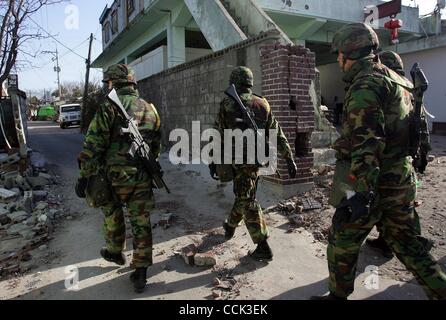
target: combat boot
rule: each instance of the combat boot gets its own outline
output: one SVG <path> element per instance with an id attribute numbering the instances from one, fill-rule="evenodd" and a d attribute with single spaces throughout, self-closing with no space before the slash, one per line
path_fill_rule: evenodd
<path id="1" fill-rule="evenodd" d="M 380 236 L 380 237 L 374 240 L 369 239 L 366 241 L 367 245 L 379 251 L 385 258 L 392 259 L 394 256 L 394 254 L 386 242 L 383 237 Z"/>
<path id="2" fill-rule="evenodd" d="M 110 253 L 106 248 L 102 248 L 100 252 L 100 254 L 104 260 L 108 261 L 109 262 L 114 263 L 120 266 L 122 266 L 126 264 L 126 260 L 124 255 L 121 253 Z"/>
<path id="3" fill-rule="evenodd" d="M 235 234 L 236 228 L 230 226 L 226 220 L 223 226 L 223 227 L 225 231 L 225 239 L 228 240 L 232 239 L 233 238 Z"/>
<path id="4" fill-rule="evenodd" d="M 331 293 L 329 295 L 325 296 L 312 296 L 310 299 L 310 300 L 315 301 L 347 301 L 347 298 L 342 298 L 335 295 Z"/>
<path id="5" fill-rule="evenodd" d="M 421 243 L 422 243 L 425 250 L 428 254 L 431 251 L 434 245 L 434 242 L 431 240 L 421 236 L 419 237 L 418 238 Z"/>
<path id="6" fill-rule="evenodd" d="M 147 281 L 147 268 L 136 268 L 136 270 L 130 274 L 130 279 L 133 284 L 136 293 L 143 293 L 145 289 Z"/>
<path id="7" fill-rule="evenodd" d="M 250 257 L 256 260 L 261 261 L 272 261 L 273 259 L 273 254 L 271 249 L 266 239 L 265 241 L 260 242 L 257 247 L 255 251 L 250 254 Z"/>

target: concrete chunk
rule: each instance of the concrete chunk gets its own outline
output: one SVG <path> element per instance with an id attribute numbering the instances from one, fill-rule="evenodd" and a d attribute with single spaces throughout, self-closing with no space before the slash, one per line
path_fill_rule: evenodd
<path id="1" fill-rule="evenodd" d="M 201 253 L 197 253 L 194 257 L 194 260 L 195 266 L 204 267 L 211 267 L 216 265 L 216 259 L 214 255 L 210 253 L 206 253 L 202 254 Z"/>
<path id="2" fill-rule="evenodd" d="M 181 252 L 181 256 L 182 256 L 186 264 L 191 265 L 191 266 L 194 265 L 194 257 L 197 252 L 197 247 L 193 244 L 183 248 Z"/>
<path id="3" fill-rule="evenodd" d="M 39 176 L 37 177 L 27 177 L 27 180 L 30 185 L 34 188 L 42 188 L 50 184 L 50 181 L 45 178 Z"/>
<path id="4" fill-rule="evenodd" d="M 15 180 L 15 186 L 16 186 L 22 190 L 27 191 L 31 189 L 31 186 L 25 178 L 18 174 Z"/>
<path id="5" fill-rule="evenodd" d="M 14 199 L 18 196 L 18 193 L 13 191 L 2 188 L 0 188 L 0 200 L 7 201 Z"/>
<path id="6" fill-rule="evenodd" d="M 44 202 L 40 202 L 36 205 L 35 210 L 39 210 L 42 211 L 47 209 L 48 207 L 48 203 Z"/>
<path id="7" fill-rule="evenodd" d="M 27 212 L 23 211 L 19 211 L 6 215 L 14 222 L 21 222 L 25 220 L 29 217 L 29 214 Z"/>
<path id="8" fill-rule="evenodd" d="M 27 230 L 29 230 L 29 227 L 23 224 L 19 223 L 20 224 L 15 224 L 10 226 L 7 230 L 7 235 L 11 236 L 16 235 Z"/>
<path id="9" fill-rule="evenodd" d="M 158 224 L 160 226 L 164 228 L 165 229 L 169 228 L 172 225 L 173 221 L 173 215 L 170 213 L 166 213 L 168 214 L 163 214 L 163 215 L 160 220 Z"/>

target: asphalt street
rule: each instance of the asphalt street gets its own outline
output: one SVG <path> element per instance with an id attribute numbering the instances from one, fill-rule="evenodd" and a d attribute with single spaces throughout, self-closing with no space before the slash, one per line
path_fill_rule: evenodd
<path id="1" fill-rule="evenodd" d="M 62 178 L 71 180 L 76 178 L 78 174 L 77 156 L 82 148 L 83 135 L 80 132 L 80 127 L 72 127 L 68 129 L 61 129 L 57 123 L 53 122 L 28 122 L 29 138 L 29 144 L 32 149 L 42 154 L 51 166 L 57 165 L 58 171 Z"/>

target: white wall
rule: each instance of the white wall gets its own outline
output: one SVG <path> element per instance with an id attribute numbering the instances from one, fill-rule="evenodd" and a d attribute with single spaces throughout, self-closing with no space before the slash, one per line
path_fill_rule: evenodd
<path id="1" fill-rule="evenodd" d="M 429 89 L 426 93 L 425 100 L 426 105 L 430 113 L 437 117 L 432 121 L 446 123 L 446 47 L 422 51 L 402 55 L 402 58 L 405 64 L 405 67 L 408 78 L 410 79 L 410 70 L 415 62 L 419 62 L 427 77 L 430 83 L 429 85 Z"/>
<path id="2" fill-rule="evenodd" d="M 162 46 L 133 61 L 129 64 L 135 71 L 137 82 L 152 75 L 156 74 L 165 70 L 168 68 L 167 60 L 167 46 Z M 187 62 L 197 59 L 201 57 L 212 53 L 213 51 L 208 49 L 204 49 L 186 48 L 186 58 Z"/>
<path id="3" fill-rule="evenodd" d="M 136 79 L 138 81 L 148 77 L 154 74 L 161 72 L 167 68 L 167 46 L 162 46 L 137 59 L 129 64 L 135 71 Z"/>
<path id="4" fill-rule="evenodd" d="M 317 67 L 320 71 L 321 89 L 321 93 L 325 100 L 326 105 L 331 108 L 334 100 L 334 96 L 338 96 L 338 102 L 342 103 L 345 95 L 345 90 L 346 84 L 342 81 L 343 74 L 340 69 L 338 64 L 334 63 Z"/>

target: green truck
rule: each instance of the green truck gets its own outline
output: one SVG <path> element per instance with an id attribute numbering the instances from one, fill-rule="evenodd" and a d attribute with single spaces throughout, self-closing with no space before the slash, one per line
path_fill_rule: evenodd
<path id="1" fill-rule="evenodd" d="M 54 107 L 50 105 L 46 105 L 48 106 L 44 106 L 40 107 L 37 113 L 37 120 L 44 121 L 46 120 L 51 121 L 55 120 L 57 116 L 57 113 Z"/>

